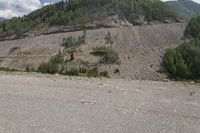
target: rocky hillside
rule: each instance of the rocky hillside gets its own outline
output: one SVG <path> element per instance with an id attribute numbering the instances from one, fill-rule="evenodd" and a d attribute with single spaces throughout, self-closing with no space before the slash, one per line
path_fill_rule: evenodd
<path id="1" fill-rule="evenodd" d="M 115 65 L 106 65 L 98 64 L 98 69 L 108 71 L 110 76 L 115 77 L 137 79 L 153 79 L 153 80 L 166 78 L 160 73 L 162 69 L 162 59 L 164 55 L 166 48 L 171 48 L 176 46 L 182 43 L 183 32 L 185 28 L 185 23 L 172 23 L 170 24 L 144 25 L 144 26 L 121 27 L 115 28 L 105 28 L 93 30 L 87 30 L 86 35 L 86 43 L 78 47 L 74 54 L 74 57 L 76 61 L 88 62 L 93 63 L 97 62 L 99 58 L 91 54 L 94 47 L 100 46 L 104 46 L 111 47 L 119 53 L 120 63 Z M 36 68 L 41 62 L 45 62 L 51 57 L 56 54 L 64 48 L 61 45 L 64 38 L 71 36 L 75 38 L 79 37 L 83 32 L 81 31 L 75 31 L 71 32 L 61 33 L 54 34 L 44 35 L 28 38 L 9 41 L 0 42 L 0 67 L 9 67 L 21 70 L 25 70 L 27 67 L 32 68 L 32 67 Z M 113 43 L 106 43 L 106 37 L 109 32 Z M 66 55 L 67 58 L 70 55 Z"/>
<path id="2" fill-rule="evenodd" d="M 190 0 L 179 0 L 177 1 L 171 1 L 167 2 L 170 6 L 174 8 L 179 15 L 185 19 L 189 19 L 188 20 L 195 16 L 196 16 L 200 15 L 200 4 L 197 3 Z"/>
<path id="3" fill-rule="evenodd" d="M 56 32 L 62 32 L 63 30 L 67 31 L 71 30 L 75 30 L 104 27 L 113 27 L 119 23 L 127 25 L 137 25 L 146 24 L 154 22 L 167 22 L 178 21 L 176 14 L 167 4 L 158 0 L 112 0 L 71 0 L 64 2 L 64 1 L 51 5 L 46 6 L 40 9 L 33 12 L 26 16 L 17 18 L 13 18 L 4 24 L 5 23 L 0 23 L 0 40 L 12 39 L 16 39 L 38 35 Z M 110 20 L 113 20 L 114 24 L 110 23 Z"/>

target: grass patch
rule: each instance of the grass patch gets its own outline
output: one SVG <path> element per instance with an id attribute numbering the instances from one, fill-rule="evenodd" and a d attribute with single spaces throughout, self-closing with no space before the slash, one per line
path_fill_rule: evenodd
<path id="1" fill-rule="evenodd" d="M 103 46 L 99 47 L 93 48 L 93 50 L 92 54 L 96 56 L 100 56 L 101 58 L 100 63 L 105 64 L 118 64 L 119 62 L 119 54 L 113 49 L 109 47 Z"/>

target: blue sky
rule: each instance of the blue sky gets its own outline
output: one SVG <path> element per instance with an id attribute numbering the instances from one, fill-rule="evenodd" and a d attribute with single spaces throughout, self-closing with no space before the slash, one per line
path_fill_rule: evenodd
<path id="1" fill-rule="evenodd" d="M 60 1 L 61 0 L 40 0 L 40 1 L 42 4 L 47 3 L 52 3 Z"/>
<path id="2" fill-rule="evenodd" d="M 30 13 L 30 12 L 42 7 L 42 6 L 52 3 L 54 3 L 62 0 L 0 0 L 0 17 L 9 18 L 16 16 L 22 16 L 26 14 Z M 200 0 L 192 0 L 197 2 L 200 3 Z M 164 0 L 162 1 L 166 1 L 168 0 Z"/>

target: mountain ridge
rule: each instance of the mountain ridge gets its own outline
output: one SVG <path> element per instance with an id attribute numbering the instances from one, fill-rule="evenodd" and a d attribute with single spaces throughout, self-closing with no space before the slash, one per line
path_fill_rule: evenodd
<path id="1" fill-rule="evenodd" d="M 169 1 L 166 3 L 176 10 L 177 13 L 183 18 L 189 20 L 193 17 L 200 15 L 200 4 L 190 0 L 179 0 L 175 1 Z"/>
<path id="2" fill-rule="evenodd" d="M 0 22 L 7 20 L 6 18 L 0 17 Z"/>

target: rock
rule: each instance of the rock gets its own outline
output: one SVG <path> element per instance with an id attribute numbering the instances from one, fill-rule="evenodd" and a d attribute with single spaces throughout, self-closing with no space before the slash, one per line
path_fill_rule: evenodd
<path id="1" fill-rule="evenodd" d="M 195 82 L 193 81 L 189 82 L 192 84 L 195 84 Z"/>
<path id="2" fill-rule="evenodd" d="M 163 79 L 164 82 L 170 82 L 170 80 L 168 79 Z"/>
<path id="3" fill-rule="evenodd" d="M 92 104 L 96 104 L 97 102 L 98 101 L 93 101 Z"/>
<path id="4" fill-rule="evenodd" d="M 83 104 L 87 102 L 84 100 L 81 101 L 82 105 Z"/>

